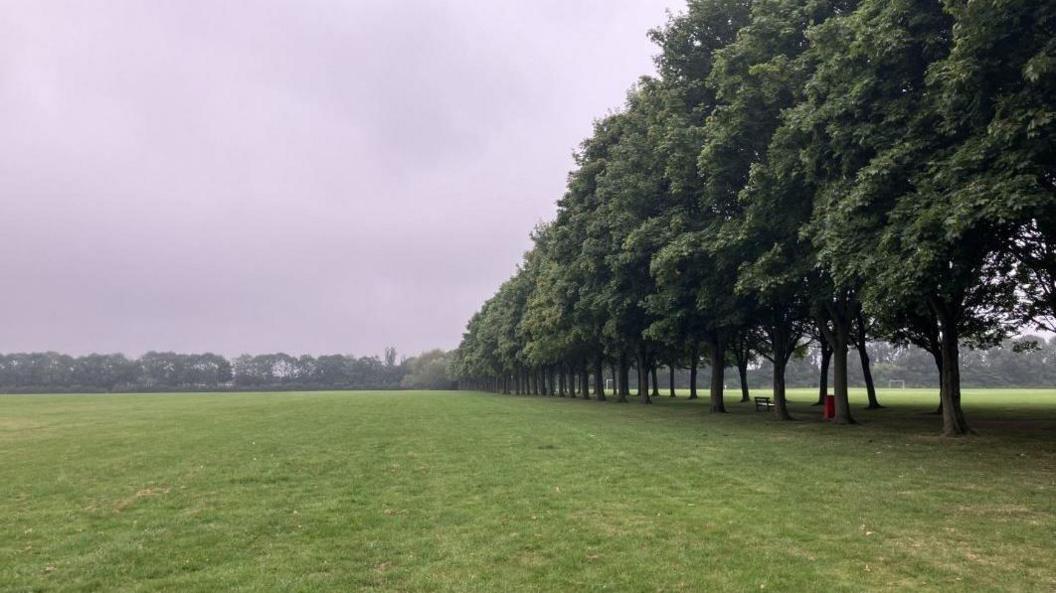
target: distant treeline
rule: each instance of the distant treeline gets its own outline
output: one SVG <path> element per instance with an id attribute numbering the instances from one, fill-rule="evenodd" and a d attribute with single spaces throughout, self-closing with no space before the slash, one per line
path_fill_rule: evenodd
<path id="1" fill-rule="evenodd" d="M 76 357 L 53 352 L 0 354 L 0 392 L 86 392 L 209 391 L 235 390 L 448 388 L 453 386 L 446 374 L 448 354 L 440 351 L 428 352 L 416 357 L 397 360 L 397 350 L 388 347 L 383 358 L 375 356 L 325 355 L 314 357 L 309 355 L 295 356 L 283 353 L 239 356 L 231 360 L 216 354 L 183 354 L 171 352 L 149 352 L 138 358 L 129 358 L 122 354 L 94 354 Z M 437 361 L 446 372 L 437 375 Z"/>

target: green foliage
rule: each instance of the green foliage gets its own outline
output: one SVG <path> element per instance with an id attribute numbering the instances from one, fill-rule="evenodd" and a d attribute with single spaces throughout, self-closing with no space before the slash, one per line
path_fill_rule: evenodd
<path id="1" fill-rule="evenodd" d="M 446 390 L 453 389 L 456 385 L 451 370 L 453 359 L 452 353 L 437 349 L 425 352 L 406 361 L 407 373 L 401 381 L 400 386 L 404 388 L 415 389 L 423 389 Z"/>
<path id="2" fill-rule="evenodd" d="M 459 357 L 461 376 L 506 381 L 512 373 L 593 359 L 685 360 L 704 341 L 714 354 L 712 365 L 721 366 L 725 344 L 736 343 L 743 361 L 746 347 L 775 364 L 775 388 L 780 394 L 784 365 L 810 335 L 832 347 L 839 421 L 852 422 L 847 405 L 847 352 L 860 329 L 899 344 L 911 343 L 930 351 L 942 373 L 947 435 L 969 432 L 960 410 L 960 346 L 990 347 L 1028 323 L 1056 328 L 1056 8 L 1052 3 L 1021 0 L 918 2 L 911 0 L 695 0 L 650 35 L 659 47 L 656 78 L 645 77 L 631 90 L 624 109 L 596 122 L 593 136 L 583 143 L 555 221 L 540 231 L 522 269 L 472 321 Z M 721 380 L 711 384 L 716 411 L 721 411 Z"/>

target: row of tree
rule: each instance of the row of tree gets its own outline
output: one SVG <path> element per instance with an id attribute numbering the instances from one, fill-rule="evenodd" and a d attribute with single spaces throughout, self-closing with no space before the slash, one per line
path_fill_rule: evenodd
<path id="1" fill-rule="evenodd" d="M 771 364 L 775 415 L 787 420 L 785 369 L 813 341 L 833 373 L 837 423 L 854 423 L 847 396 L 849 352 L 856 350 L 869 378 L 868 339 L 915 345 L 930 353 L 939 380 L 944 433 L 953 436 L 970 432 L 961 407 L 961 347 L 985 348 L 1030 325 L 1053 329 L 1056 286 L 1056 3 L 1036 0 L 692 0 L 687 10 L 650 34 L 660 48 L 657 76 L 642 78 L 629 94 L 625 108 L 596 122 L 593 135 L 582 144 L 554 221 L 535 229 L 533 246 L 516 272 L 470 321 L 454 363 L 463 383 L 504 392 L 586 392 L 590 384 L 603 399 L 603 368 L 614 364 L 620 400 L 630 395 L 630 367 L 638 367 L 640 401 L 649 403 L 648 374 L 660 365 L 695 369 L 703 359 L 710 366 L 711 410 L 723 413 L 724 367 L 745 368 L 753 353 Z"/>
<path id="2" fill-rule="evenodd" d="M 129 358 L 122 354 L 94 354 L 77 357 L 51 352 L 0 355 L 0 390 L 13 392 L 135 391 L 239 389 L 389 389 L 401 387 L 416 388 L 448 388 L 451 382 L 447 375 L 436 373 L 437 360 L 446 371 L 448 354 L 437 351 L 397 361 L 396 349 L 387 348 L 384 357 L 368 356 L 358 357 L 345 355 L 293 356 L 284 353 L 240 356 L 230 361 L 217 354 L 184 354 L 169 352 L 149 352 L 138 358 Z"/>
<path id="3" fill-rule="evenodd" d="M 984 388 L 1002 387 L 1017 388 L 1051 388 L 1056 385 L 1056 338 L 1048 340 L 1037 336 L 1028 336 L 1005 342 L 993 348 L 966 350 L 962 357 L 962 386 Z M 933 357 L 925 350 L 911 346 L 903 347 L 885 342 L 870 342 L 867 346 L 869 375 L 875 387 L 898 388 L 938 388 L 939 379 Z M 813 343 L 789 361 L 785 371 L 785 385 L 790 388 L 811 388 L 820 391 L 833 384 L 831 369 L 826 381 L 821 381 L 819 373 L 825 355 L 818 343 Z M 731 392 L 739 393 L 744 401 L 748 401 L 750 390 L 771 388 L 773 378 L 773 366 L 771 362 L 754 354 L 741 381 L 740 373 L 730 372 L 725 380 L 727 395 Z M 679 390 L 691 389 L 689 369 L 663 367 L 658 369 L 659 387 L 650 391 L 666 393 L 670 384 Z M 852 363 L 848 369 L 848 383 L 851 387 L 868 388 L 864 366 Z M 697 384 L 710 384 L 710 367 L 702 366 L 697 373 Z M 606 370 L 606 384 L 615 384 L 611 368 Z M 636 377 L 632 371 L 631 385 L 635 384 Z"/>

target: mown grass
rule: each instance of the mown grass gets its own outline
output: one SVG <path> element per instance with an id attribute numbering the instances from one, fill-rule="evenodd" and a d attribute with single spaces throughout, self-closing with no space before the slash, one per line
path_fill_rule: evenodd
<path id="1" fill-rule="evenodd" d="M 862 426 L 838 427 L 819 423 L 809 389 L 794 394 L 797 423 L 779 423 L 730 397 L 730 415 L 710 416 L 705 403 L 661 398 L 652 406 L 470 393 L 315 393 L 184 395 L 0 396 L 0 591 L 389 591 L 412 592 L 585 591 L 1044 591 L 1056 591 L 1056 391 L 967 391 L 966 408 L 980 435 L 966 439 L 940 439 L 932 391 L 881 391 L 884 411 L 854 410 Z"/>

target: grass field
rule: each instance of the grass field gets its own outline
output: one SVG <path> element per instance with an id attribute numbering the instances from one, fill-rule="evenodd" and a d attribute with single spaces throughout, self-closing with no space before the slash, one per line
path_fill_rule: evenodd
<path id="1" fill-rule="evenodd" d="M 895 591 L 1056 592 L 1056 391 L 966 391 L 966 409 L 979 437 L 940 439 L 934 392 L 882 391 L 883 411 L 854 410 L 862 426 L 836 427 L 820 423 L 808 391 L 794 392 L 796 423 L 779 423 L 730 398 L 728 416 L 711 416 L 705 402 L 661 399 L 653 406 L 469 393 L 312 393 L 187 395 L 0 396 L 0 591 L 387 591 L 398 592 L 721 591 L 830 592 Z"/>

